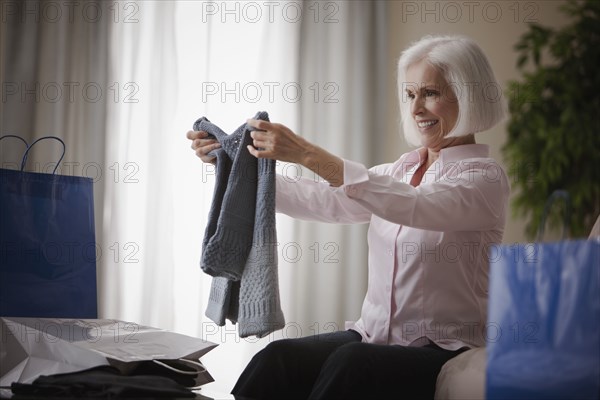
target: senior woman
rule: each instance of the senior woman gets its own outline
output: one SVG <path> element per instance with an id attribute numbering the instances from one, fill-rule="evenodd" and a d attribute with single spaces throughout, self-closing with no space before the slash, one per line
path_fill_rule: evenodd
<path id="1" fill-rule="evenodd" d="M 473 40 L 459 36 L 428 36 L 413 44 L 401 54 L 398 66 L 398 85 L 404 134 L 408 142 L 422 147 L 402 155 L 396 162 L 368 168 L 358 163 L 340 158 L 296 135 L 284 125 L 250 119 L 247 123 L 261 130 L 252 132 L 253 144 L 247 150 L 255 156 L 298 163 L 321 175 L 329 184 L 307 179 L 291 182 L 277 177 L 276 211 L 301 219 L 337 223 L 369 223 L 368 287 L 360 319 L 342 331 L 303 338 L 275 341 L 255 355 L 240 377 L 231 393 L 242 398 L 302 399 L 395 398 L 433 398 L 437 374 L 445 362 L 467 349 L 484 345 L 488 286 L 488 246 L 502 241 L 509 190 L 505 172 L 489 155 L 488 146 L 475 143 L 474 134 L 492 128 L 504 117 L 504 108 L 490 90 L 499 88 L 486 56 Z M 214 161 L 206 154 L 219 146 L 202 131 L 187 133 L 198 156 L 205 162 Z"/>

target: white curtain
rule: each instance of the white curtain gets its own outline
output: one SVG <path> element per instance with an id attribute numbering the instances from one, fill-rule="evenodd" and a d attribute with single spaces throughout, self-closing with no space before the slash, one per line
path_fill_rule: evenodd
<path id="1" fill-rule="evenodd" d="M 32 34 L 29 25 L 15 24 L 2 31 L 2 66 L 13 65 L 4 80 L 98 82 L 103 90 L 102 101 L 50 103 L 13 101 L 9 114 L 3 102 L 2 131 L 40 136 L 51 132 L 67 140 L 73 161 L 97 164 L 100 174 L 95 184 L 97 240 L 99 244 L 98 272 L 100 317 L 123 319 L 205 338 L 221 345 L 202 359 L 217 381 L 211 387 L 217 392 L 228 392 L 251 356 L 270 341 L 283 337 L 299 337 L 343 328 L 344 321 L 358 318 L 366 286 L 366 227 L 328 225 L 295 221 L 282 215 L 277 215 L 280 287 L 287 328 L 260 340 L 238 338 L 235 326 L 218 327 L 203 316 L 211 280 L 199 268 L 201 244 L 214 184 L 213 169 L 195 157 L 184 134 L 198 117 L 205 116 L 229 133 L 259 110 L 268 111 L 272 120 L 282 123 L 317 144 L 341 156 L 370 165 L 379 162 L 384 133 L 387 65 L 386 1 L 313 1 L 255 2 L 126 1 L 97 3 L 105 17 L 94 25 L 84 18 L 79 24 L 32 25 L 37 29 L 50 29 Z M 277 170 L 289 176 L 311 176 L 292 165 L 280 164 Z M 7 61 L 6 54 L 21 61 L 21 69 Z M 21 46 L 8 44 L 19 35 Z M 86 175 L 99 174 L 90 166 Z M 30 75 L 22 75 L 32 63 Z"/>
<path id="2" fill-rule="evenodd" d="M 110 41 L 110 81 L 115 82 L 120 92 L 116 99 L 108 105 L 105 149 L 106 155 L 105 170 L 110 178 L 106 183 L 102 241 L 100 311 L 103 316 L 113 316 L 150 325 L 173 327 L 177 318 L 174 312 L 176 301 L 173 290 L 175 276 L 173 239 L 174 229 L 173 212 L 175 205 L 173 176 L 178 173 L 175 156 L 177 142 L 173 122 L 177 105 L 175 33 L 175 2 L 130 2 L 133 22 L 112 25 Z"/>

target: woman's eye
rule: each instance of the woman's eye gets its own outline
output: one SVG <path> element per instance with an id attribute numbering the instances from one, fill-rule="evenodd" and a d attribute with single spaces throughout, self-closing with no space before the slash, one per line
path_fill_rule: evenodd
<path id="1" fill-rule="evenodd" d="M 409 93 L 408 92 L 407 97 L 412 100 L 415 97 L 413 93 Z"/>
<path id="2" fill-rule="evenodd" d="M 437 94 L 437 92 L 436 91 L 428 90 L 424 93 L 428 97 L 436 96 Z"/>

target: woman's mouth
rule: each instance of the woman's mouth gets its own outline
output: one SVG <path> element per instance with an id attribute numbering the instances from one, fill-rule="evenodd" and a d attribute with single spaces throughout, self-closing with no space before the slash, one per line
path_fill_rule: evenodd
<path id="1" fill-rule="evenodd" d="M 421 129 L 427 129 L 435 125 L 440 121 L 438 120 L 422 120 L 424 121 L 419 121 L 417 122 L 417 126 Z"/>

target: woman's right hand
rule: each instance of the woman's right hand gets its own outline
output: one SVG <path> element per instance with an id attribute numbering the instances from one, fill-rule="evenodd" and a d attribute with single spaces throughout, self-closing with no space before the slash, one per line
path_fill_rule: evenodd
<path id="1" fill-rule="evenodd" d="M 187 138 L 192 141 L 191 147 L 195 152 L 198 157 L 204 162 L 214 164 L 216 163 L 216 157 L 206 155 L 210 152 L 215 149 L 220 148 L 220 145 L 216 139 L 208 138 L 208 133 L 204 131 L 193 131 L 189 130 L 186 135 Z"/>

